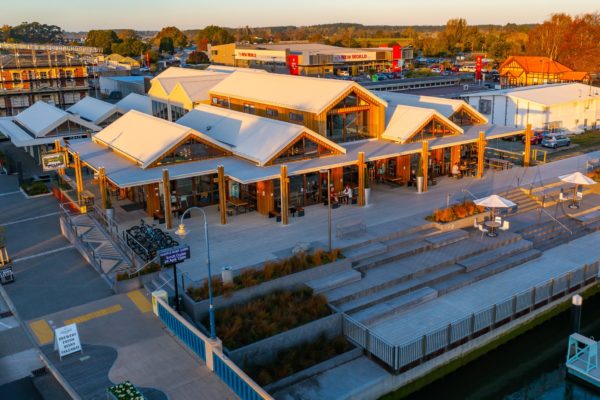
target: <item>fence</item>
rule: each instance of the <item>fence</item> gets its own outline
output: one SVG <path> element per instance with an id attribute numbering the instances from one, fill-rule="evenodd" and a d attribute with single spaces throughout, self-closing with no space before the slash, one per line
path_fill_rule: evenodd
<path id="1" fill-rule="evenodd" d="M 360 323 L 345 315 L 343 319 L 343 332 L 345 336 L 385 363 L 397 372 L 410 369 L 422 362 L 437 356 L 448 350 L 463 344 L 476 337 L 493 330 L 555 299 L 598 279 L 599 261 L 572 270 L 562 275 L 518 293 L 487 308 L 428 332 L 420 337 L 399 345 L 392 344 L 374 333 Z"/>
<path id="2" fill-rule="evenodd" d="M 226 357 L 219 348 L 213 347 L 208 338 L 167 305 L 162 299 L 154 297 L 158 312 L 159 319 L 181 340 L 196 354 L 203 360 L 207 361 L 207 367 L 211 363 L 206 360 L 212 358 L 212 366 L 216 375 L 243 400 L 272 400 L 272 397 L 249 377 L 233 362 Z"/>

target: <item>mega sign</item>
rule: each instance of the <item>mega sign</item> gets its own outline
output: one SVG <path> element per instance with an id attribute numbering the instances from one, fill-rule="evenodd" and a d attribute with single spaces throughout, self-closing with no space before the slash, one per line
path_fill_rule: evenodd
<path id="1" fill-rule="evenodd" d="M 189 246 L 180 247 L 170 248 L 159 250 L 158 254 L 160 258 L 161 264 L 165 265 L 170 264 L 174 264 L 182 262 L 190 258 L 190 250 Z"/>
<path id="2" fill-rule="evenodd" d="M 355 53 L 342 53 L 333 55 L 333 61 L 336 62 L 361 61 L 376 60 L 376 52 L 357 52 Z"/>
<path id="3" fill-rule="evenodd" d="M 42 155 L 41 159 L 42 163 L 43 171 L 51 171 L 66 168 L 65 156 L 64 153 L 51 153 Z"/>

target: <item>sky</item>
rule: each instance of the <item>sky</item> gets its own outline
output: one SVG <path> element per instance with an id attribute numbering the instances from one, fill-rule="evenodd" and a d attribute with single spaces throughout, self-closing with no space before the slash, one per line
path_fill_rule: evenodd
<path id="1" fill-rule="evenodd" d="M 103 0 L 91 2 L 78 0 L 24 0 L 9 3 L 0 16 L 0 24 L 16 25 L 24 21 L 57 25 L 67 31 L 86 31 L 90 29 L 108 29 L 129 28 L 141 30 L 157 30 L 165 26 L 176 26 L 181 29 L 202 28 L 209 24 L 236 28 L 244 26 L 307 25 L 342 22 L 350 22 L 374 25 L 441 25 L 451 18 L 463 17 L 470 24 L 538 23 L 546 19 L 553 13 L 562 12 L 573 14 L 598 11 L 600 6 L 597 0 L 399 0 L 366 1 L 362 0 L 137 0 Z"/>

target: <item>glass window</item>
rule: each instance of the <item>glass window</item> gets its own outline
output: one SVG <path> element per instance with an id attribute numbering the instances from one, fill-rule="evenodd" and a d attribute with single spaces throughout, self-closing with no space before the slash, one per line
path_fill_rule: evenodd
<path id="1" fill-rule="evenodd" d="M 160 102 L 152 100 L 152 112 L 153 116 L 168 120 L 168 105 L 165 103 Z"/>
<path id="2" fill-rule="evenodd" d="M 220 97 L 213 97 L 212 100 L 213 105 L 215 105 L 225 107 L 229 107 L 229 103 L 228 99 L 218 98 Z"/>
<path id="3" fill-rule="evenodd" d="M 267 108 L 266 111 L 266 115 L 269 117 L 278 117 L 278 110 L 269 108 Z"/>
<path id="4" fill-rule="evenodd" d="M 184 116 L 187 112 L 184 108 L 177 106 L 172 105 L 171 108 L 171 113 L 172 121 L 175 121 Z"/>
<path id="5" fill-rule="evenodd" d="M 290 112 L 289 115 L 289 119 L 290 121 L 299 122 L 303 122 L 304 120 L 303 114 L 296 113 L 292 112 Z"/>
<path id="6" fill-rule="evenodd" d="M 178 147 L 172 152 L 161 159 L 159 165 L 190 161 L 200 160 L 222 156 L 224 154 L 220 151 L 194 139 L 190 139 Z"/>
<path id="7" fill-rule="evenodd" d="M 244 104 L 243 109 L 245 113 L 251 114 L 255 114 L 255 106 L 251 104 Z"/>

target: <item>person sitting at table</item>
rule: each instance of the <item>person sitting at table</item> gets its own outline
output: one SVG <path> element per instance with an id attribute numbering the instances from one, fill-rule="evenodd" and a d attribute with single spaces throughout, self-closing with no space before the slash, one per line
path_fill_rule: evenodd
<path id="1" fill-rule="evenodd" d="M 335 192 L 334 187 L 335 186 L 331 185 L 330 190 L 330 200 L 332 204 L 338 202 L 338 198 Z"/>
<path id="2" fill-rule="evenodd" d="M 351 204 L 353 195 L 353 192 L 349 185 L 346 185 L 345 189 L 342 191 L 343 197 L 345 204 Z"/>
<path id="3" fill-rule="evenodd" d="M 451 173 L 454 178 L 459 178 L 461 174 L 460 168 L 458 163 L 455 163 L 452 167 Z"/>

